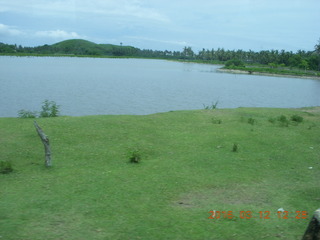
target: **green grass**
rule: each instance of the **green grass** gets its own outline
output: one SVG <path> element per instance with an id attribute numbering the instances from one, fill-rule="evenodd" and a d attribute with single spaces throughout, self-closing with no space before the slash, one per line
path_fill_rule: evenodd
<path id="1" fill-rule="evenodd" d="M 66 239 L 70 240 L 95 239 L 281 239 L 301 239 L 310 219 L 278 219 L 276 212 L 281 207 L 291 212 L 307 210 L 310 215 L 319 207 L 320 193 L 319 183 L 320 167 L 319 161 L 320 151 L 320 108 L 286 109 L 241 108 L 189 111 L 180 111 L 141 116 L 103 116 L 65 117 L 38 119 L 38 123 L 50 138 L 53 155 L 53 167 L 49 169 L 44 168 L 44 152 L 42 144 L 34 128 L 32 119 L 0 118 L 0 160 L 13 163 L 14 172 L 0 175 L 0 237 L 7 240 L 46 240 Z M 276 120 L 272 123 L 268 119 L 276 119 L 282 115 L 287 116 L 298 115 L 303 117 L 303 122 L 283 127 Z M 270 219 L 239 219 L 239 211 L 252 211 L 256 217 L 259 211 L 270 211 Z M 211 210 L 232 211 L 235 219 L 209 219 Z M 138 164 L 130 163 L 129 154 L 138 149 L 141 160 Z M 212 119 L 220 119 L 220 124 L 213 123 Z M 248 119 L 255 119 L 254 124 L 248 123 Z M 237 152 L 232 151 L 236 142 Z"/>

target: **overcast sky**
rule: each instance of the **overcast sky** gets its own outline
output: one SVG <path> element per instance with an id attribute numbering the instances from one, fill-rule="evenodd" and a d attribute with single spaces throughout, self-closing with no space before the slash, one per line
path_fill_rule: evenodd
<path id="1" fill-rule="evenodd" d="M 129 45 L 144 49 L 163 50 L 182 50 L 184 46 L 191 46 L 195 51 L 216 48 L 253 50 L 257 51 L 269 49 L 284 49 L 288 51 L 305 50 L 312 50 L 320 37 L 320 0 L 28 0 L 0 0 L 0 42 L 28 46 L 51 44 L 68 39 L 84 39 L 98 43 L 105 43 Z"/>

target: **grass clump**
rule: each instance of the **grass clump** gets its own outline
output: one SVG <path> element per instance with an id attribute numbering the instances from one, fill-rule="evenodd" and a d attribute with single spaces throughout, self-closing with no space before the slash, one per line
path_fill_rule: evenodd
<path id="1" fill-rule="evenodd" d="M 299 123 L 303 122 L 303 117 L 299 115 L 295 114 L 290 117 L 291 121 L 293 121 Z"/>
<path id="2" fill-rule="evenodd" d="M 307 129 L 310 130 L 316 127 L 316 124 L 313 123 L 309 125 Z"/>
<path id="3" fill-rule="evenodd" d="M 211 104 L 212 105 L 207 105 L 203 104 L 205 110 L 212 110 L 217 109 L 217 106 L 219 102 L 217 100 L 216 102 Z"/>
<path id="4" fill-rule="evenodd" d="M 137 149 L 135 149 L 130 151 L 129 150 L 128 156 L 130 164 L 131 163 L 140 163 L 141 159 L 141 150 Z"/>
<path id="5" fill-rule="evenodd" d="M 249 118 L 248 121 L 249 124 L 254 125 L 256 122 L 257 121 L 253 118 Z"/>
<path id="6" fill-rule="evenodd" d="M 279 120 L 280 126 L 284 127 L 288 127 L 289 125 L 289 121 L 285 115 L 281 115 L 277 118 L 278 122 Z"/>
<path id="7" fill-rule="evenodd" d="M 276 118 L 270 117 L 269 116 L 268 121 L 273 124 L 278 120 Z"/>
<path id="8" fill-rule="evenodd" d="M 281 115 L 276 118 L 271 118 L 273 117 L 268 118 L 268 121 L 273 124 L 278 121 L 280 126 L 283 127 L 287 127 L 291 124 L 294 125 L 298 125 L 298 124 L 303 122 L 303 117 L 299 115 L 295 114 L 293 116 L 292 114 L 289 120 L 285 115 Z"/>
<path id="9" fill-rule="evenodd" d="M 232 152 L 238 152 L 238 150 L 239 148 L 237 143 L 234 143 L 232 148 Z"/>
<path id="10" fill-rule="evenodd" d="M 7 174 L 13 171 L 13 168 L 11 162 L 7 161 L 0 161 L 0 173 L 3 174 Z"/>
<path id="11" fill-rule="evenodd" d="M 222 124 L 222 120 L 220 119 L 212 118 L 212 123 L 215 124 Z"/>

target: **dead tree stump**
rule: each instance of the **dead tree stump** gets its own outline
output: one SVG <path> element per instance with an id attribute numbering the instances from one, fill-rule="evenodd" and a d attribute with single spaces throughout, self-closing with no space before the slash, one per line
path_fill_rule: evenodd
<path id="1" fill-rule="evenodd" d="M 34 125 L 39 136 L 44 146 L 45 152 L 45 165 L 46 167 L 50 167 L 52 166 L 51 159 L 51 150 L 50 146 L 49 139 L 45 134 L 36 121 L 34 121 Z"/>
<path id="2" fill-rule="evenodd" d="M 317 209 L 314 214 L 306 230 L 302 239 L 303 240 L 320 240 L 320 209 Z"/>

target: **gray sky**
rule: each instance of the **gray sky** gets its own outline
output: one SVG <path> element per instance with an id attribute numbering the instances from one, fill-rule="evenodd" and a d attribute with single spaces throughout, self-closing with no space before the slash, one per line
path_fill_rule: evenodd
<path id="1" fill-rule="evenodd" d="M 295 51 L 299 49 L 306 50 L 312 50 L 320 37 L 320 0 L 164 0 L 28 0 L 0 0 L 0 42 L 28 46 L 50 44 L 68 39 L 80 38 L 99 43 L 105 43 L 130 45 L 144 49 L 163 50 L 182 50 L 184 46 L 190 46 L 196 51 L 206 48 L 244 49 L 257 51 L 271 49 Z"/>

